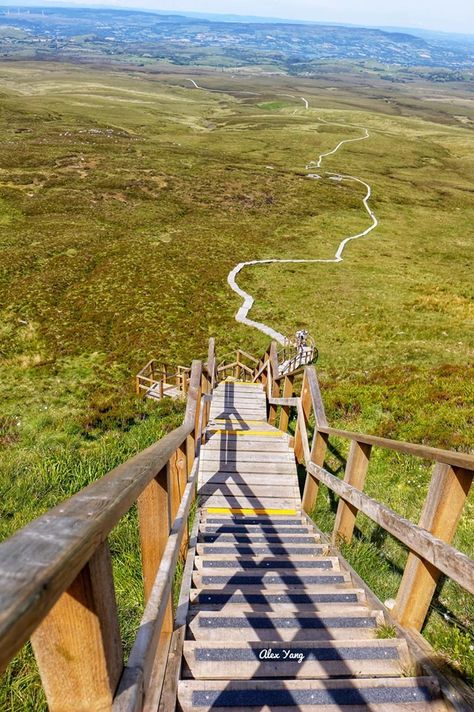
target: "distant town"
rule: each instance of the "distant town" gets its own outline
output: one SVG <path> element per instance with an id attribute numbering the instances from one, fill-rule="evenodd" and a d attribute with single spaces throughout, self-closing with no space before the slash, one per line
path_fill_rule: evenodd
<path id="1" fill-rule="evenodd" d="M 123 61 L 142 66 L 164 61 L 176 66 L 208 66 L 225 70 L 259 66 L 261 71 L 310 76 L 328 62 L 332 66 L 354 64 L 378 73 L 385 79 L 419 77 L 434 81 L 470 81 L 474 76 L 474 37 L 431 33 L 421 36 L 404 32 L 390 32 L 377 29 L 314 24 L 286 24 L 282 22 L 229 22 L 124 10 L 24 7 L 13 6 L 0 8 L 0 55 L 5 59 L 51 59 Z"/>

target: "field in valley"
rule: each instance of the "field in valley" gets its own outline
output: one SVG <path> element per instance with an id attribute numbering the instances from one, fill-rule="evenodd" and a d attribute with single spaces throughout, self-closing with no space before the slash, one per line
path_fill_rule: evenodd
<path id="1" fill-rule="evenodd" d="M 372 186 L 371 206 L 380 221 L 379 229 L 347 246 L 342 264 L 269 265 L 243 270 L 238 283 L 257 299 L 250 316 L 290 336 L 297 328 L 308 328 L 319 344 L 319 371 L 329 420 L 348 429 L 468 451 L 474 421 L 473 352 L 472 225 L 474 221 L 474 99 L 465 87 L 377 86 L 352 77 L 293 78 L 4 62 L 0 67 L 0 539 L 175 426 L 182 413 L 179 404 L 145 405 L 133 396 L 132 376 L 152 355 L 177 365 L 205 355 L 209 336 L 216 336 L 220 354 L 239 345 L 255 354 L 267 347 L 266 337 L 233 321 L 240 299 L 228 289 L 227 274 L 239 261 L 277 257 L 332 258 L 343 237 L 367 228 L 362 185 L 325 179 L 324 170 L 359 176 Z M 453 663 L 474 679 L 472 640 L 466 632 L 474 621 L 473 604 L 453 584 L 442 585 L 425 634 Z M 362 518 L 357 543 L 347 553 L 379 595 L 388 599 L 395 591 L 406 552 Z M 430 471 L 416 463 L 377 459 L 366 484 L 368 492 L 416 520 Z M 122 622 L 129 640 L 141 606 L 133 512 L 112 538 Z M 0 691 L 0 709 L 39 710 L 45 707 L 26 649 L 8 670 L 9 690 Z M 305 165 L 346 139 L 370 130 L 370 140 L 346 145 L 325 160 L 322 180 L 308 180 Z M 474 498 L 471 495 L 455 543 L 470 556 L 474 555 L 472 525 Z M 321 526 L 329 526 L 333 503 L 323 496 L 316 515 Z"/>

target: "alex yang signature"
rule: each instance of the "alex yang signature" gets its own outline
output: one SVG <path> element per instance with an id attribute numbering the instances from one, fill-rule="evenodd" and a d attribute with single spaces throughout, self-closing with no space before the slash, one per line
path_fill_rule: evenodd
<path id="1" fill-rule="evenodd" d="M 296 660 L 300 665 L 306 657 L 303 652 L 295 652 L 291 650 L 287 649 L 279 649 L 278 651 L 274 651 L 271 647 L 267 649 L 262 649 L 259 653 L 259 660 Z"/>

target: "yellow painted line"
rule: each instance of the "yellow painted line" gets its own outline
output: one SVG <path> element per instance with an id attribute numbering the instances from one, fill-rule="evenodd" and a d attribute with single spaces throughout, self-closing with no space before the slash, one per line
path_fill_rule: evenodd
<path id="1" fill-rule="evenodd" d="M 253 516 L 258 515 L 266 516 L 275 515 L 280 515 L 285 516 L 298 514 L 295 509 L 269 509 L 235 508 L 208 508 L 204 507 L 208 513 L 217 514 L 237 514 Z"/>
<path id="2" fill-rule="evenodd" d="M 231 434 L 240 436 L 245 435 L 249 435 L 271 437 L 281 437 L 283 433 L 279 431 L 270 431 L 248 430 L 226 429 L 212 428 L 208 428 L 208 432 L 220 434 Z"/>

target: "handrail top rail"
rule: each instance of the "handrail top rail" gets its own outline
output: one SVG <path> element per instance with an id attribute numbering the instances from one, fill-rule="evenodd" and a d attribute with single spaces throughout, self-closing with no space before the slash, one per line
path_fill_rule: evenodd
<path id="1" fill-rule="evenodd" d="M 191 379 L 185 416 L 182 424 L 156 442 L 31 522 L 0 544 L 0 636 L 2 643 L 0 654 L 0 667 L 9 660 L 22 642 L 26 641 L 60 596 L 65 591 L 123 515 L 130 509 L 146 486 L 166 465 L 172 455 L 194 430 L 197 403 L 201 380 L 202 366 L 201 361 L 193 361 Z"/>
<path id="2" fill-rule="evenodd" d="M 358 442 L 404 453 L 410 455 L 473 471 L 474 477 L 474 455 L 455 451 L 390 439 L 382 437 L 325 426 L 318 426 L 317 427 L 318 432 L 343 438 Z"/>

